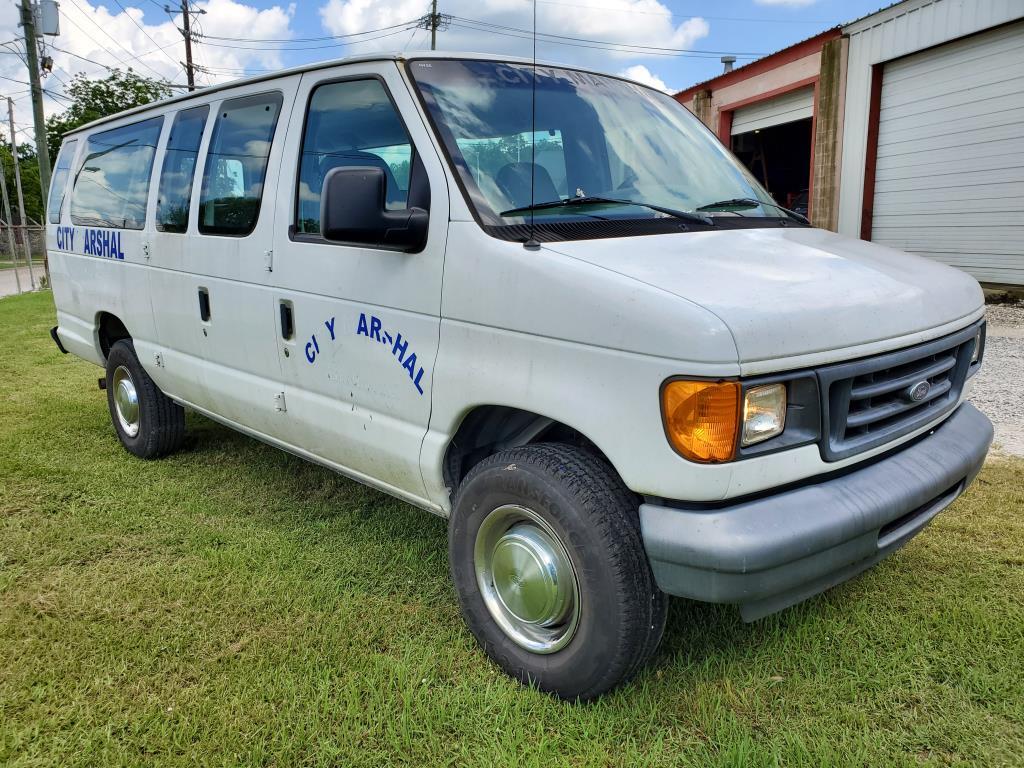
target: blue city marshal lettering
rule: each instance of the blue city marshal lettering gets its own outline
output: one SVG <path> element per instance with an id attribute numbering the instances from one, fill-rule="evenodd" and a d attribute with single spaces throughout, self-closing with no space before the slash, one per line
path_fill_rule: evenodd
<path id="1" fill-rule="evenodd" d="M 366 314 L 361 312 L 355 334 L 364 336 L 389 347 L 393 355 L 404 370 L 420 395 L 424 394 L 422 383 L 424 372 L 423 366 L 417 364 L 417 353 L 411 350 L 409 340 L 404 338 L 400 332 L 395 331 L 394 335 L 383 327 L 382 321 L 378 318 L 371 315 L 368 323 Z"/>
<path id="2" fill-rule="evenodd" d="M 83 229 L 83 254 L 106 258 L 123 260 L 125 255 L 121 247 L 121 231 L 115 230 Z"/>
<path id="3" fill-rule="evenodd" d="M 320 352 L 320 345 L 316 333 L 310 335 L 310 339 L 305 346 L 305 355 L 308 363 L 314 364 Z M 334 341 L 336 337 L 335 332 L 335 317 L 332 317 L 328 320 L 324 321 L 323 325 L 330 337 L 330 341 Z"/>
<path id="4" fill-rule="evenodd" d="M 121 240 L 122 232 L 118 230 L 109 230 L 86 228 L 77 228 L 73 226 L 57 226 L 56 231 L 56 245 L 59 250 L 75 252 L 77 244 L 81 248 L 81 252 L 86 255 L 118 260 L 125 260 L 125 255 Z"/>
<path id="5" fill-rule="evenodd" d="M 56 230 L 56 238 L 57 248 L 60 250 L 74 251 L 75 231 L 75 227 L 67 226 L 58 226 Z"/>

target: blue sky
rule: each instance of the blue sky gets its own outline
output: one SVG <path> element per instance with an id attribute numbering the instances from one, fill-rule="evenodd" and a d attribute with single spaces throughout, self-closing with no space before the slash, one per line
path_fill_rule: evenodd
<path id="1" fill-rule="evenodd" d="M 537 0 L 538 31 L 578 39 L 538 42 L 538 57 L 627 75 L 667 90 L 679 90 L 721 72 L 720 54 L 736 53 L 739 65 L 880 8 L 879 0 Z M 411 28 L 409 23 L 429 10 L 429 0 L 301 0 L 274 3 L 263 0 L 200 0 L 194 5 L 207 12 L 198 18 L 202 37 L 194 48 L 196 61 L 206 67 L 198 82 L 206 84 L 297 64 L 380 50 L 413 50 L 429 47 L 429 33 Z M 111 67 L 131 66 L 143 74 L 182 84 L 183 43 L 177 28 L 182 18 L 165 13 L 163 0 L 61 0 L 61 36 L 47 39 L 56 66 L 46 83 L 48 113 L 61 109 L 63 89 L 76 72 L 100 77 Z M 452 27 L 439 33 L 438 48 L 529 55 L 531 44 L 528 33 L 534 13 L 531 0 L 439 0 L 439 11 L 454 16 Z M 0 89 L 12 94 L 23 120 L 29 116 L 14 1 L 0 6 L 0 44 L 10 40 L 0 57 Z M 591 40 L 613 45 L 595 47 Z M 640 44 L 645 50 L 623 48 Z"/>

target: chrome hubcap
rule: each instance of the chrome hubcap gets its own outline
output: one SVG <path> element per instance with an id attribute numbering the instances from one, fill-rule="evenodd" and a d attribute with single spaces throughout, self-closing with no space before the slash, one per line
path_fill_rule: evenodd
<path id="1" fill-rule="evenodd" d="M 575 569 L 565 547 L 551 526 L 541 516 L 529 509 L 518 505 L 505 505 L 494 510 L 486 517 L 478 531 L 474 550 L 474 563 L 479 588 L 492 618 L 515 643 L 535 653 L 551 653 L 564 647 L 572 638 L 579 621 L 579 588 Z"/>
<path id="2" fill-rule="evenodd" d="M 116 416 L 124 433 L 129 437 L 135 437 L 139 430 L 139 408 L 137 392 L 128 369 L 120 365 L 114 372 L 112 384 Z"/>

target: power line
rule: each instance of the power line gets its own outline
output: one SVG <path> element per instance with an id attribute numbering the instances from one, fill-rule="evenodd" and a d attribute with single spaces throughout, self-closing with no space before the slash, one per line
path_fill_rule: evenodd
<path id="1" fill-rule="evenodd" d="M 376 36 L 324 45 L 293 47 L 279 49 L 285 51 L 293 51 L 318 50 L 341 47 L 347 45 L 353 45 L 386 38 L 408 31 L 416 22 L 415 20 L 397 30 Z M 266 50 L 255 47 L 217 43 L 204 43 L 208 46 L 222 48 L 243 50 L 260 52 Z"/>
<path id="2" fill-rule="evenodd" d="M 168 54 L 163 49 L 146 31 L 143 26 L 138 23 L 119 0 L 114 0 L 115 3 L 141 32 L 156 46 L 158 50 L 166 56 L 173 64 L 177 64 L 172 57 Z"/>
<path id="3" fill-rule="evenodd" d="M 346 34 L 301 38 L 245 38 L 210 35 L 203 35 L 204 40 L 217 40 L 233 42 L 268 43 L 298 43 L 321 42 L 329 40 L 338 40 L 401 28 L 402 30 L 409 29 L 408 25 L 415 23 L 419 19 L 411 19 L 406 21 L 384 27 Z"/>
<path id="4" fill-rule="evenodd" d="M 89 13 L 85 12 L 78 4 L 75 0 L 68 1 L 94 26 L 116 45 L 127 53 L 129 57 L 137 61 L 155 74 L 162 80 L 168 79 L 157 70 L 137 56 L 113 37 L 94 20 Z M 119 60 L 124 66 L 130 66 L 125 60 Z M 72 24 L 80 29 L 80 27 L 72 21 Z M 68 18 L 65 12 L 65 18 Z"/>
<path id="5" fill-rule="evenodd" d="M 111 66 L 74 52 L 49 44 L 52 49 L 103 68 L 110 72 L 117 70 L 117 68 Z M 174 83 L 167 81 L 161 81 L 161 84 L 174 88 L 187 88 L 187 85 Z"/>
<path id="6" fill-rule="evenodd" d="M 19 80 L 2 75 L 0 75 L 0 79 L 6 80 L 12 82 L 22 85 L 30 86 L 31 84 L 28 82 Z"/>
<path id="7" fill-rule="evenodd" d="M 692 49 L 651 46 L 642 44 L 622 43 L 611 41 L 568 36 L 542 32 L 536 32 L 537 37 L 544 37 L 609 46 L 617 46 L 646 49 L 676 53 L 683 53 L 704 54 L 716 56 L 728 54 L 746 57 L 759 57 L 766 54 L 759 52 L 740 52 Z M 506 30 L 529 35 L 532 40 L 533 31 L 519 28 L 495 24 L 494 23 L 457 16 L 451 17 L 462 22 L 471 23 L 490 28 Z"/>
<path id="8" fill-rule="evenodd" d="M 575 8 L 606 13 L 626 13 L 630 15 L 649 15 L 670 18 L 674 15 L 667 7 L 664 11 L 646 11 L 623 7 L 614 7 L 589 5 L 574 3 L 561 2 L 557 0 L 535 0 L 541 4 Z M 716 21 L 726 21 L 764 23 L 772 23 L 822 25 L 827 25 L 832 22 L 793 18 L 764 18 L 742 17 L 710 16 L 698 13 L 688 17 Z"/>
<path id="9" fill-rule="evenodd" d="M 594 43 L 573 42 L 568 40 L 551 37 L 541 40 L 545 44 L 638 54 L 636 55 L 694 58 L 716 58 L 717 54 L 702 52 L 687 52 L 683 49 L 674 50 L 669 49 L 646 48 L 639 45 L 620 43 L 605 43 L 599 40 Z M 485 32 L 519 39 L 530 40 L 534 39 L 532 34 L 522 34 L 515 32 L 509 32 L 486 26 L 477 26 L 453 20 L 452 26 L 476 32 Z M 737 54 L 741 58 L 757 58 L 757 56 Z"/>
<path id="10" fill-rule="evenodd" d="M 212 74 L 209 70 L 201 47 L 195 51 L 195 57 L 200 61 L 196 68 L 206 76 L 207 84 L 209 85 L 213 84 Z M 204 31 L 201 23 L 198 18 L 193 19 L 193 28 L 195 31 L 195 38 L 196 42 L 203 37 Z"/>

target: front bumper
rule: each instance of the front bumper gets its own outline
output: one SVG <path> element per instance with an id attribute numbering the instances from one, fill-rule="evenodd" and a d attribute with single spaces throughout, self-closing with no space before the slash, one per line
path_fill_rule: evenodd
<path id="1" fill-rule="evenodd" d="M 669 594 L 710 602 L 739 604 L 744 620 L 751 621 L 787 607 L 857 575 L 906 543 L 968 486 L 982 466 L 994 433 L 990 421 L 969 403 L 964 403 L 943 423 L 913 444 L 857 470 L 814 484 L 712 510 L 679 508 L 653 504 L 640 505 L 640 519 L 644 542 L 658 586 Z"/>

